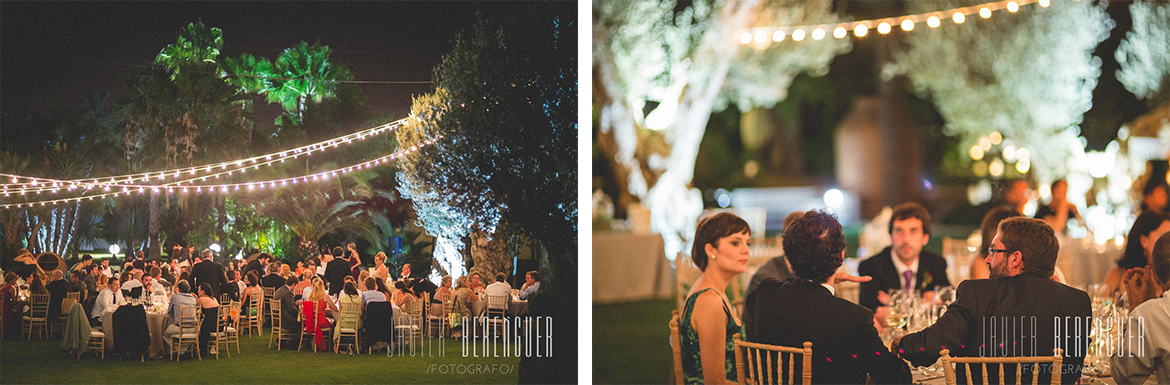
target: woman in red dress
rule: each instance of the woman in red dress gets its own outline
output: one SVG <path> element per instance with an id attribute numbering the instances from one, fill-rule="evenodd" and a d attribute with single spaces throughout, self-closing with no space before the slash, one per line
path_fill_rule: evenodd
<path id="1" fill-rule="evenodd" d="M 309 295 L 302 304 L 302 311 L 304 322 L 305 331 L 312 334 L 318 350 L 322 350 L 326 349 L 323 330 L 332 328 L 333 322 L 328 316 L 339 310 L 328 296 L 323 280 L 320 278 L 313 278 L 312 283 L 312 288 Z M 320 312 L 316 309 L 324 309 Z"/>

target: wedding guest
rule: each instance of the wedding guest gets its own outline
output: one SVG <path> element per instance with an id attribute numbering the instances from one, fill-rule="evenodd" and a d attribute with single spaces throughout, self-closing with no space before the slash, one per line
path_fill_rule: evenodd
<path id="1" fill-rule="evenodd" d="M 912 379 L 909 367 L 885 347 L 874 325 L 872 312 L 867 308 L 835 296 L 834 284 L 838 277 L 837 270 L 843 262 L 846 243 L 841 226 L 834 216 L 824 211 L 807 211 L 785 230 L 782 246 L 797 278 L 783 282 L 772 278 L 765 280 L 746 300 L 754 303 L 752 317 L 754 321 L 747 333 L 750 341 L 773 345 L 800 347 L 807 341 L 813 345 L 812 376 L 818 383 L 841 384 L 865 384 L 868 376 L 877 384 L 909 384 Z M 798 373 L 803 369 L 803 362 L 797 361 L 791 371 Z"/>
<path id="2" fill-rule="evenodd" d="M 353 242 L 349 242 L 347 246 L 349 256 L 350 272 L 352 278 L 356 280 L 359 279 L 360 273 L 363 267 L 358 253 L 356 250 L 356 244 Z"/>
<path id="3" fill-rule="evenodd" d="M 389 269 L 384 264 L 387 258 L 384 252 L 378 252 L 374 257 L 375 266 L 372 270 L 371 275 L 379 279 L 384 281 L 388 279 L 388 273 Z"/>
<path id="4" fill-rule="evenodd" d="M 396 306 L 400 308 L 404 307 L 406 303 L 413 301 L 417 299 L 409 290 L 404 281 L 397 281 L 395 284 L 395 289 L 392 293 L 391 301 Z"/>
<path id="5" fill-rule="evenodd" d="M 533 270 L 526 273 L 526 283 L 522 287 L 518 297 L 521 300 L 526 300 L 538 290 L 540 285 L 540 272 Z"/>
<path id="6" fill-rule="evenodd" d="M 1025 179 L 1016 179 L 1007 182 L 1007 187 L 1004 194 L 1004 202 L 1008 205 L 1012 207 L 1018 212 L 1023 213 L 1026 205 L 1030 201 L 1032 194 L 1032 190 L 1029 182 Z"/>
<path id="7" fill-rule="evenodd" d="M 102 324 L 102 316 L 107 313 L 111 314 L 120 306 L 127 303 L 121 292 L 118 278 L 109 278 L 106 288 L 101 291 L 98 296 L 92 311 L 90 320 L 91 326 L 98 326 Z"/>
<path id="8" fill-rule="evenodd" d="M 386 302 L 390 300 L 390 296 L 378 290 L 377 282 L 380 280 L 374 277 L 368 277 L 365 282 L 366 290 L 360 293 L 361 298 L 363 302 L 363 307 L 372 302 Z"/>
<path id="9" fill-rule="evenodd" d="M 1053 373 L 1062 373 L 1061 383 L 1073 384 L 1078 380 L 1090 337 L 1090 324 L 1082 321 L 1092 316 L 1089 296 L 1084 292 L 1051 280 L 1059 247 L 1054 230 L 1042 220 L 1014 216 L 1000 222 L 987 259 L 991 279 L 967 280 L 958 286 L 954 301 L 934 324 L 918 332 L 895 338 L 890 349 L 917 366 L 928 366 L 935 363 L 944 349 L 949 349 L 952 356 L 971 357 L 1051 356 L 1056 348 L 1063 349 L 1063 368 L 1025 366 L 1021 368 L 1025 377 L 1031 377 L 1034 370 L 1039 370 L 1039 383 L 1049 383 Z M 1024 322 L 1011 336 L 1026 336 L 1006 345 L 1004 334 L 991 331 L 998 325 L 1020 319 L 1047 320 L 1034 323 Z M 970 374 L 973 380 L 997 382 L 1000 375 L 998 366 L 987 365 L 987 380 L 977 370 Z M 958 365 L 956 377 L 965 378 L 966 366 Z M 1002 369 L 1008 373 L 1016 371 L 1015 364 L 1009 364 Z"/>
<path id="10" fill-rule="evenodd" d="M 300 280 L 296 277 L 288 277 L 283 285 L 275 291 L 273 298 L 279 300 L 281 304 L 281 325 L 284 330 L 296 331 L 300 329 L 300 323 L 298 319 L 299 311 L 296 304 L 296 292 L 295 288 L 300 284 Z"/>
<path id="11" fill-rule="evenodd" d="M 112 268 L 109 266 L 110 262 L 110 258 L 104 258 L 101 260 L 102 274 L 108 279 L 112 278 L 114 277 Z"/>
<path id="12" fill-rule="evenodd" d="M 12 303 L 16 300 L 18 289 L 17 274 L 11 271 L 9 271 L 4 274 L 4 283 L 0 285 L 0 312 L 4 312 L 0 319 L 4 324 L 0 329 L 4 331 L 4 335 L 0 337 L 4 339 L 12 339 L 19 336 L 21 320 L 19 312 Z"/>
<path id="13" fill-rule="evenodd" d="M 691 256 L 693 262 L 702 272 L 687 295 L 687 299 L 680 321 L 680 329 L 683 373 L 687 384 L 703 384 L 728 383 L 737 381 L 734 351 L 732 347 L 733 334 L 743 333 L 738 316 L 731 311 L 732 307 L 724 294 L 729 281 L 745 271 L 749 255 L 750 228 L 744 220 L 730 213 L 719 213 L 700 221 L 696 230 Z"/>
<path id="14" fill-rule="evenodd" d="M 933 298 L 933 291 L 938 287 L 951 286 L 946 273 L 947 264 L 944 258 L 936 253 L 923 249 L 929 240 L 931 229 L 931 221 L 929 213 L 923 206 L 909 201 L 894 208 L 888 227 L 893 244 L 859 264 L 858 271 L 859 275 L 872 277 L 872 281 L 860 284 L 859 304 L 874 311 L 877 325 L 882 325 L 887 311 L 885 307 L 889 294 L 897 290 L 921 292 L 924 298 Z"/>
<path id="15" fill-rule="evenodd" d="M 206 249 L 201 252 L 202 259 L 191 268 L 190 279 L 189 283 L 198 287 L 203 283 L 208 283 L 213 291 L 210 295 L 218 298 L 218 290 L 222 287 L 225 280 L 225 272 L 223 266 L 219 263 L 213 260 L 214 254 L 211 250 Z"/>
<path id="16" fill-rule="evenodd" d="M 68 282 L 64 280 L 63 272 L 60 270 L 52 270 L 50 273 L 50 282 L 45 286 L 50 295 L 47 315 L 49 320 L 54 320 L 61 315 L 61 308 L 62 302 L 67 294 L 69 286 Z"/>
<path id="17" fill-rule="evenodd" d="M 203 314 L 203 320 L 199 333 L 200 354 L 207 355 L 213 335 L 216 331 L 217 325 L 215 321 L 218 317 L 219 303 L 214 296 L 215 292 L 212 289 L 211 284 L 207 282 L 203 282 L 198 287 L 196 302 L 200 307 Z"/>
<path id="18" fill-rule="evenodd" d="M 12 270 L 18 274 L 18 276 L 28 281 L 33 273 L 45 274 L 44 270 L 39 265 L 35 256 L 26 249 L 22 248 L 17 251 L 17 255 L 13 260 L 22 264 Z"/>
<path id="19" fill-rule="evenodd" d="M 987 251 L 997 231 L 999 222 L 1006 218 L 1024 216 L 1011 206 L 1003 205 L 992 208 L 984 217 L 981 224 L 981 244 L 979 248 L 979 255 L 973 258 L 970 270 L 970 279 L 985 279 L 991 275 L 986 263 Z"/>
<path id="20" fill-rule="evenodd" d="M 471 272 L 469 280 L 469 288 L 473 291 L 477 293 L 482 293 L 485 287 L 483 281 L 479 272 Z"/>
<path id="21" fill-rule="evenodd" d="M 355 320 L 356 323 L 347 323 L 343 322 L 336 325 L 334 330 L 333 338 L 335 345 L 340 336 L 340 329 L 347 328 L 357 330 L 361 329 L 362 325 L 362 310 L 364 303 L 354 281 L 350 280 L 345 282 L 341 293 L 339 293 L 337 308 L 340 309 L 342 305 L 351 304 L 356 304 L 358 309 L 358 314 Z"/>
<path id="22" fill-rule="evenodd" d="M 452 278 L 450 275 L 446 275 L 442 278 L 440 287 L 437 290 L 438 295 L 441 297 L 451 295 L 453 295 L 452 284 Z"/>
<path id="23" fill-rule="evenodd" d="M 1052 183 L 1050 187 L 1051 195 L 1051 199 L 1048 205 L 1040 206 L 1033 218 L 1045 220 L 1059 235 L 1066 232 L 1068 218 L 1076 219 L 1082 226 L 1085 223 L 1076 206 L 1067 201 L 1067 194 L 1068 186 L 1067 181 L 1060 179 Z"/>
<path id="24" fill-rule="evenodd" d="M 1142 384 L 1154 373 L 1159 384 L 1170 384 L 1170 290 L 1170 259 L 1170 232 L 1158 238 L 1153 249 L 1151 265 L 1141 268 L 1133 268 L 1127 271 L 1123 281 L 1127 292 L 1130 319 L 1142 320 L 1139 324 L 1128 322 L 1122 323 L 1122 336 L 1142 334 L 1144 338 L 1128 341 L 1129 343 L 1117 344 L 1118 348 L 1110 358 L 1111 376 L 1117 384 Z M 1130 328 L 1142 328 L 1137 331 Z"/>
<path id="25" fill-rule="evenodd" d="M 469 318 L 477 316 L 476 314 L 471 314 L 468 304 L 470 302 L 480 300 L 478 296 L 470 287 L 470 277 L 466 275 L 459 277 L 456 282 L 457 285 L 455 291 L 456 297 L 453 304 L 453 313 L 460 314 L 460 317 L 465 317 Z"/>
<path id="26" fill-rule="evenodd" d="M 495 275 L 495 282 L 487 286 L 484 291 L 484 296 L 501 296 L 510 298 L 512 287 L 506 282 L 507 276 L 504 272 L 500 272 Z"/>
<path id="27" fill-rule="evenodd" d="M 1170 231 L 1170 218 L 1153 211 L 1143 211 L 1135 221 L 1127 236 L 1122 257 L 1117 261 L 1117 265 L 1107 273 L 1103 284 L 1099 290 L 1098 295 L 1111 295 L 1119 291 L 1124 293 L 1125 287 L 1121 284 L 1124 274 L 1128 269 L 1148 266 L 1152 257 L 1152 252 L 1154 244 L 1162 235 Z"/>
<path id="28" fill-rule="evenodd" d="M 332 253 L 334 259 L 326 264 L 325 276 L 325 280 L 328 284 L 329 295 L 335 295 L 341 291 L 344 283 L 344 278 L 352 274 L 351 265 L 344 255 L 344 250 L 339 246 L 333 248 Z"/>
<path id="29" fill-rule="evenodd" d="M 67 274 L 73 274 L 71 273 L 81 267 L 81 271 L 87 271 L 87 268 L 92 265 L 92 256 L 89 254 L 84 254 L 79 262 L 75 264 L 68 270 Z"/>
<path id="30" fill-rule="evenodd" d="M 773 278 L 779 281 L 785 281 L 793 277 L 790 264 L 785 255 L 781 255 L 773 258 L 763 264 L 753 275 L 744 295 L 745 299 L 753 293 L 760 283 L 770 278 Z M 752 311 L 753 303 L 745 301 L 742 316 L 741 314 L 743 325 L 745 330 L 751 330 L 753 321 L 750 315 L 755 313 Z M 783 231 L 791 228 L 796 219 L 798 219 L 805 213 L 800 211 L 795 211 L 786 216 L 783 223 Z"/>
<path id="31" fill-rule="evenodd" d="M 220 293 L 227 294 L 229 301 L 240 301 L 240 294 L 241 288 L 239 280 L 239 272 L 233 269 L 226 270 L 227 281 L 221 286 Z"/>
<path id="32" fill-rule="evenodd" d="M 317 321 L 313 323 L 306 323 L 304 327 L 314 335 L 314 342 L 318 349 L 324 350 L 325 346 L 324 342 L 323 329 L 329 328 L 333 326 L 333 317 L 334 312 L 338 311 L 336 305 L 329 299 L 325 286 L 324 281 L 319 278 L 313 278 L 311 289 L 307 289 L 306 299 L 302 304 L 302 319 Z M 323 314 L 326 316 L 316 317 L 316 314 Z"/>
<path id="33" fill-rule="evenodd" d="M 1155 181 L 1149 181 L 1143 188 L 1143 200 L 1141 205 L 1142 211 L 1152 211 L 1163 215 L 1167 215 L 1168 203 L 1169 199 L 1167 194 L 1168 188 L 1166 184 Z"/>
<path id="34" fill-rule="evenodd" d="M 315 271 L 311 268 L 306 268 L 302 273 L 300 281 L 296 285 L 293 289 L 294 296 L 302 296 L 303 299 L 303 292 L 306 288 L 311 287 L 312 280 L 315 276 Z"/>

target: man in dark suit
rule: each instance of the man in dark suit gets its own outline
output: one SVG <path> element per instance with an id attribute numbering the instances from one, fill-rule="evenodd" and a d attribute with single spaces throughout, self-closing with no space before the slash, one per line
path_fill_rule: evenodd
<path id="1" fill-rule="evenodd" d="M 297 319 L 299 313 L 293 293 L 293 288 L 299 283 L 299 279 L 294 276 L 289 276 L 286 280 L 275 292 L 273 298 L 279 300 L 281 304 L 281 326 L 283 330 L 296 332 L 295 331 L 300 330 L 300 324 Z"/>
<path id="2" fill-rule="evenodd" d="M 894 383 L 909 384 L 912 380 L 909 367 L 884 346 L 874 326 L 872 313 L 868 309 L 835 296 L 833 285 L 838 277 L 835 273 L 844 259 L 845 239 L 840 224 L 832 215 L 822 211 L 809 211 L 784 231 L 783 248 L 794 270 L 795 278 L 784 282 L 774 279 L 765 279 L 746 300 L 754 303 L 748 316 L 755 320 L 746 331 L 749 341 L 767 344 L 798 347 L 807 341 L 812 342 L 813 358 L 812 376 L 814 383 L 843 384 L 865 384 L 868 374 L 877 384 Z M 802 369 L 802 361 L 797 361 L 793 370 L 799 373 Z M 787 371 L 787 363 L 781 363 L 780 367 Z"/>
<path id="3" fill-rule="evenodd" d="M 273 262 L 268 264 L 268 275 L 265 275 L 261 280 L 261 286 L 264 287 L 277 288 L 284 284 L 285 278 L 279 274 L 279 262 Z"/>
<path id="4" fill-rule="evenodd" d="M 222 265 L 212 260 L 213 256 L 213 252 L 206 249 L 202 251 L 202 262 L 197 263 L 192 267 L 190 277 L 190 286 L 198 288 L 200 284 L 205 282 L 209 284 L 215 293 L 208 293 L 214 298 L 218 299 L 220 291 L 225 280 L 225 273 Z"/>
<path id="5" fill-rule="evenodd" d="M 345 277 L 351 275 L 351 270 L 349 261 L 344 257 L 343 250 L 340 246 L 332 248 L 333 260 L 326 265 L 325 278 L 329 285 L 328 292 L 332 295 L 337 295 L 342 289 Z"/>
<path id="6" fill-rule="evenodd" d="M 957 288 L 956 299 L 933 326 L 894 340 L 893 349 L 913 364 L 923 366 L 931 365 L 939 358 L 941 349 L 949 349 L 952 356 L 981 357 L 1052 356 L 1054 347 L 1063 349 L 1063 368 L 1055 370 L 1049 365 L 1040 367 L 1039 383 L 1049 383 L 1052 373 L 1063 373 L 1060 383 L 1075 383 L 1079 377 L 1090 338 L 1091 312 L 1090 299 L 1086 293 L 1051 280 L 1059 246 L 1052 227 L 1042 220 L 1022 217 L 1013 217 L 1001 221 L 987 258 L 991 279 L 966 280 Z M 998 367 L 988 365 L 989 382 L 998 382 Z M 1025 366 L 1022 370 L 1024 377 L 1031 379 L 1034 366 Z M 972 371 L 972 381 L 981 382 L 980 371 Z M 1016 370 L 1015 365 L 1008 365 L 1003 369 L 1010 374 Z M 965 367 L 961 365 L 956 377 L 964 378 Z"/>
<path id="7" fill-rule="evenodd" d="M 918 203 L 908 202 L 895 207 L 889 225 L 889 231 L 893 245 L 860 263 L 858 270 L 859 275 L 872 277 L 872 281 L 860 284 L 859 303 L 874 312 L 879 325 L 884 323 L 886 298 L 889 293 L 899 290 L 918 290 L 928 298 L 932 298 L 936 287 L 951 286 L 946 273 L 947 263 L 940 255 L 922 249 L 930 239 L 930 217 L 928 211 Z"/>
<path id="8" fill-rule="evenodd" d="M 271 257 L 268 253 L 261 253 L 254 259 L 248 262 L 240 275 L 245 276 L 252 271 L 256 271 L 257 278 L 265 276 L 264 269 L 270 261 Z"/>

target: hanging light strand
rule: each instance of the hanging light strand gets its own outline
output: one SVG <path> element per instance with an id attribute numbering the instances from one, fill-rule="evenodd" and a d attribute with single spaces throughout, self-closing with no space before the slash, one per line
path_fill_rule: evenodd
<path id="1" fill-rule="evenodd" d="M 770 27 L 757 27 L 745 29 L 740 36 L 739 42 L 744 45 L 755 43 L 759 46 L 766 46 L 770 40 L 760 37 L 773 36 L 771 41 L 782 42 L 784 36 L 798 34 L 803 37 L 805 31 L 834 31 L 833 37 L 839 39 L 844 38 L 849 34 L 845 31 L 853 31 L 856 38 L 866 37 L 868 31 L 875 28 L 883 35 L 891 31 L 891 26 L 898 25 L 905 32 L 913 31 L 916 24 L 926 22 L 931 29 L 941 25 L 940 20 L 951 20 L 957 24 L 962 24 L 968 16 L 977 15 L 984 19 L 990 18 L 993 11 L 1005 10 L 1015 14 L 1021 6 L 1035 3 L 1047 8 L 1052 0 L 1007 0 L 945 10 L 894 17 L 830 24 Z M 803 41 L 794 37 L 794 41 Z"/>
<path id="2" fill-rule="evenodd" d="M 269 164 L 277 162 L 267 162 L 273 160 L 278 162 L 285 159 L 293 158 L 319 151 L 345 143 L 351 143 L 356 140 L 363 140 L 372 136 L 384 133 L 392 132 L 405 123 L 406 119 L 402 119 L 354 133 L 291 149 L 245 158 L 211 164 L 158 171 L 72 180 L 66 180 L 32 177 L 12 174 L 0 173 L 0 186 L 8 187 L 13 186 L 38 186 L 42 184 L 58 185 L 54 187 L 68 188 L 70 184 L 76 187 L 84 187 L 78 185 L 116 184 L 118 180 L 124 180 L 127 184 L 136 179 L 141 181 L 158 180 L 164 180 L 168 178 L 180 178 L 185 174 L 189 176 L 194 175 L 198 172 L 210 172 L 216 169 L 226 170 L 230 167 L 234 169 L 246 169 L 263 160 Z"/>
<path id="3" fill-rule="evenodd" d="M 43 207 L 49 205 L 82 201 L 96 198 L 115 197 L 125 194 L 165 193 L 173 194 L 227 193 L 231 191 L 239 191 L 243 188 L 249 191 L 312 181 L 321 181 L 336 177 L 339 173 L 343 174 L 385 164 L 416 152 L 440 140 L 443 136 L 439 136 L 427 140 L 408 148 L 381 157 L 339 168 L 305 175 L 268 180 L 222 184 L 190 185 L 141 185 L 134 188 L 123 186 L 119 191 L 105 192 L 99 194 L 50 200 L 7 204 L 0 205 L 0 209 Z"/>

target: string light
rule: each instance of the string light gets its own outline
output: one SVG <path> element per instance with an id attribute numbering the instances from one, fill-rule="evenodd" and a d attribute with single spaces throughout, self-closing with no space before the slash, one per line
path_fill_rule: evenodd
<path id="1" fill-rule="evenodd" d="M 877 25 L 878 32 L 884 35 L 890 32 L 895 21 L 900 20 L 900 25 L 904 31 L 913 31 L 915 23 L 926 20 L 928 26 L 935 29 L 941 25 L 940 18 L 949 16 L 956 24 L 964 23 L 968 15 L 979 14 L 981 18 L 988 19 L 996 11 L 1005 9 L 1013 13 L 1017 12 L 1020 6 L 1034 3 L 1047 8 L 1052 0 L 1006 0 L 981 4 L 972 6 L 897 17 L 890 19 L 878 19 L 839 23 L 832 25 L 806 25 L 771 27 L 755 27 L 747 29 L 741 36 L 740 40 L 742 44 L 748 44 L 754 41 L 762 46 L 767 44 L 767 37 L 770 33 L 773 42 L 781 42 L 788 34 L 792 35 L 794 41 L 801 41 L 809 29 L 814 40 L 821 40 L 829 29 L 833 29 L 833 36 L 839 39 L 844 38 L 849 30 L 853 30 L 855 37 L 864 37 L 872 26 Z"/>
<path id="2" fill-rule="evenodd" d="M 392 154 L 345 167 L 311 174 L 314 180 L 326 180 L 330 176 L 336 176 L 337 171 L 352 168 L 363 165 L 372 165 L 383 164 L 391 160 L 397 159 L 414 152 L 439 140 L 443 137 L 439 136 L 427 140 L 406 150 L 401 150 Z M 278 181 L 283 185 L 288 181 L 295 181 L 299 178 L 303 178 L 307 181 L 308 176 L 295 176 L 286 178 L 254 182 L 246 182 L 227 184 L 203 185 L 196 185 L 195 193 L 201 194 L 205 187 L 208 193 L 220 192 L 225 193 L 231 188 L 238 189 L 238 186 L 250 186 L 258 183 L 263 189 L 266 183 L 268 187 L 275 187 Z M 122 192 L 109 193 L 87 196 L 75 197 L 35 202 L 29 202 L 0 205 L 0 209 L 18 208 L 22 205 L 31 206 L 36 203 L 40 203 L 41 205 L 74 202 L 111 196 L 118 197 Z M 139 194 L 144 194 L 145 186 L 138 188 Z M 188 193 L 188 187 L 184 186 L 181 192 L 184 194 Z M 129 187 L 123 187 L 123 191 L 129 193 Z M 153 188 L 157 190 L 157 185 Z M 168 189 L 168 193 L 173 192 Z"/>
<path id="3" fill-rule="evenodd" d="M 401 119 L 396 121 L 342 136 L 288 150 L 208 165 L 203 165 L 167 170 L 146 172 L 142 173 L 112 176 L 110 182 L 114 182 L 115 178 L 126 178 L 129 184 L 135 179 L 147 182 L 156 172 L 159 179 L 163 179 L 168 175 L 173 173 L 177 177 L 185 171 L 193 175 L 202 168 L 204 172 L 211 172 L 212 168 L 219 167 L 226 170 L 230 165 L 242 166 L 244 162 L 256 163 L 260 159 L 270 159 L 274 156 L 283 159 L 290 156 L 276 154 L 295 153 L 314 147 L 335 147 L 341 143 L 349 143 L 359 136 L 363 139 L 378 134 L 392 132 L 405 123 L 407 119 Z M 11 177 L 13 182 L 9 185 L 28 185 L 35 186 L 43 181 L 46 183 L 51 182 L 88 184 L 100 184 L 100 178 L 92 178 L 69 180 L 61 180 L 40 178 L 40 182 L 34 177 L 0 173 L 0 176 Z M 28 182 L 20 183 L 19 178 L 27 179 Z"/>

